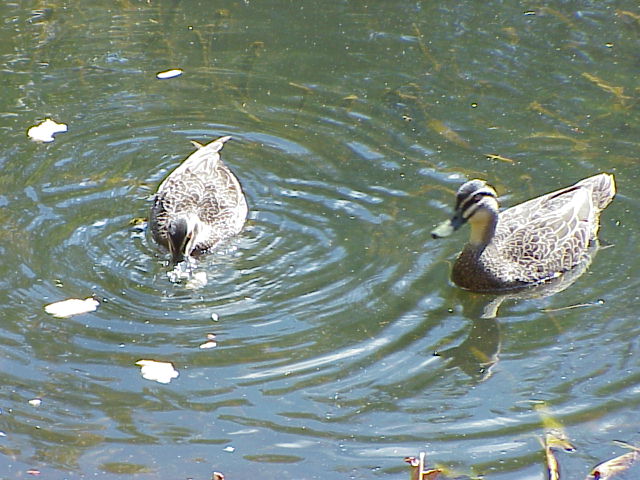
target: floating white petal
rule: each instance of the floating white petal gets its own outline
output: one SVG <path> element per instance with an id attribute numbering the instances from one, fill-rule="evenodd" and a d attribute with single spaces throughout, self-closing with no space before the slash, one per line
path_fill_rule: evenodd
<path id="1" fill-rule="evenodd" d="M 160 362 L 152 360 L 140 360 L 135 363 L 141 367 L 141 373 L 143 378 L 165 384 L 168 384 L 173 379 L 178 377 L 179 373 L 170 362 Z"/>
<path id="2" fill-rule="evenodd" d="M 48 118 L 37 125 L 33 126 L 28 129 L 27 134 L 30 138 L 36 141 L 46 142 L 50 142 L 54 141 L 53 134 L 65 132 L 68 130 L 67 124 L 58 123 Z"/>
<path id="3" fill-rule="evenodd" d="M 46 312 L 56 317 L 64 318 L 79 314 L 95 311 L 99 307 L 99 302 L 93 298 L 90 297 L 83 300 L 73 298 L 53 303 L 45 306 L 44 308 Z"/>
<path id="4" fill-rule="evenodd" d="M 168 79 L 173 78 L 179 76 L 183 74 L 183 70 L 179 69 L 171 69 L 169 70 L 168 70 L 157 73 L 156 77 L 159 79 Z"/>

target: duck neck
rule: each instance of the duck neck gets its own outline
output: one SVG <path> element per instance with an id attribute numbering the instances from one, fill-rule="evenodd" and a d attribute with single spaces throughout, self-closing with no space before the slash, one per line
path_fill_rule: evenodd
<path id="1" fill-rule="evenodd" d="M 471 230 L 468 246 L 470 250 L 479 255 L 482 253 L 493 238 L 496 230 L 498 219 L 498 213 L 484 209 L 475 213 L 469 221 Z"/>

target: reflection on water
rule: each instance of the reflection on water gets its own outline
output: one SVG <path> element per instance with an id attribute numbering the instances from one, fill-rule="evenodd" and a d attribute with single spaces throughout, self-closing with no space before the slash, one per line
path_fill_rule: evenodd
<path id="1" fill-rule="evenodd" d="M 457 346 L 436 352 L 436 355 L 450 360 L 449 367 L 454 366 L 459 368 L 471 377 L 477 377 L 485 381 L 490 376 L 492 367 L 498 362 L 500 350 L 500 333 L 499 322 L 494 318 L 486 318 L 474 321 L 471 326 L 467 338 Z"/>
<path id="2" fill-rule="evenodd" d="M 637 443 L 637 274 L 637 220 L 635 108 L 635 3 L 564 5 L 523 12 L 521 6 L 418 3 L 283 5 L 277 2 L 227 2 L 215 7 L 196 0 L 178 2 L 52 3 L 45 8 L 5 3 L 1 28 L 4 83 L 0 99 L 4 134 L 0 143 L 0 297 L 4 321 L 0 329 L 0 453 L 0 475 L 16 479 L 32 468 L 51 478 L 92 475 L 151 478 L 209 478 L 214 469 L 232 478 L 334 478 L 407 477 L 403 457 L 426 451 L 429 459 L 490 479 L 539 478 L 544 470 L 540 418 L 532 404 L 543 400 L 577 446 L 578 454 L 560 457 L 562 469 L 582 478 L 594 464 L 609 457 L 613 438 Z M 504 303 L 496 320 L 480 320 L 486 297 L 461 291 L 448 283 L 449 264 L 461 244 L 432 242 L 429 232 L 448 209 L 449 194 L 466 178 L 482 176 L 511 194 L 510 205 L 599 171 L 614 171 L 621 193 L 603 217 L 603 239 L 615 247 L 601 251 L 591 269 L 569 289 L 550 297 Z M 191 150 L 189 140 L 205 141 L 232 134 L 235 148 L 225 151 L 247 194 L 250 212 L 246 228 L 230 245 L 200 260 L 209 283 L 195 290 L 168 280 L 166 260 L 138 219 L 146 216 L 154 188 Z M 59 320 L 43 309 L 57 300 L 93 296 L 101 302 L 97 311 Z M 165 386 L 142 378 L 136 361 L 172 362 L 180 375 Z M 49 117 L 70 127 L 49 145 L 28 140 L 27 128 Z M 180 77 L 159 81 L 157 72 L 182 68 Z M 592 308 L 557 309 L 600 299 L 604 302 Z M 199 347 L 213 337 L 215 348 Z"/>

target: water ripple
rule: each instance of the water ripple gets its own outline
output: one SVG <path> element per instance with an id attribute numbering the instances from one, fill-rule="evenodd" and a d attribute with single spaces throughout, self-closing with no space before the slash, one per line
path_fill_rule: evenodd
<path id="1" fill-rule="evenodd" d="M 322 27 L 326 6 L 295 9 L 300 46 L 274 34 L 270 19 L 285 13 L 265 3 L 215 11 L 203 26 L 180 3 L 171 7 L 155 4 L 113 15 L 89 10 L 96 23 L 82 24 L 87 13 L 71 6 L 42 20 L 12 12 L 3 26 L 10 46 L 2 56 L 8 72 L 0 178 L 0 299 L 5 310 L 0 338 L 3 448 L 15 455 L 20 473 L 38 463 L 72 474 L 110 473 L 135 458 L 142 468 L 159 469 L 166 477 L 207 477 L 209 464 L 226 465 L 231 478 L 259 468 L 265 478 L 300 477 L 301 472 L 331 478 L 397 474 L 402 457 L 426 449 L 440 462 L 469 467 L 497 479 L 539 475 L 541 421 L 533 405 L 545 402 L 553 416 L 591 448 L 583 456 L 603 459 L 596 446 L 622 434 L 632 437 L 639 389 L 634 360 L 638 280 L 630 256 L 637 244 L 634 146 L 630 106 L 623 103 L 611 110 L 612 93 L 598 91 L 622 82 L 623 74 L 591 84 L 592 94 L 579 94 L 582 69 L 593 67 L 625 50 L 624 28 L 593 31 L 601 45 L 595 48 L 574 25 L 600 25 L 601 18 L 586 11 L 566 16 L 546 8 L 526 17 L 514 6 L 499 18 L 456 6 L 399 5 L 374 7 L 341 6 L 344 34 L 328 36 Z M 451 262 L 463 239 L 435 243 L 428 234 L 433 225 L 450 213 L 454 190 L 467 176 L 487 176 L 510 201 L 520 201 L 581 172 L 616 168 L 622 193 L 603 216 L 602 234 L 616 247 L 600 252 L 593 269 L 572 288 L 548 300 L 505 303 L 499 322 L 477 320 L 486 298 L 453 288 L 447 281 Z M 251 214 L 242 233 L 199 263 L 209 282 L 198 289 L 168 280 L 167 253 L 152 242 L 145 222 L 156 185 L 193 150 L 188 140 L 207 141 L 221 135 L 232 135 L 222 154 L 246 191 Z M 49 111 L 70 128 L 49 145 L 29 143 L 23 131 Z M 93 296 L 101 302 L 97 311 L 65 319 L 51 318 L 42 307 L 52 301 Z M 142 358 L 172 361 L 180 374 L 170 385 L 159 385 L 142 379 L 135 362 Z M 180 66 L 186 73 L 167 82 L 155 79 L 156 71 Z M 561 33 L 558 42 L 540 34 L 542 23 Z M 513 163 L 485 159 L 491 152 L 504 153 Z M 203 350 L 200 346 L 214 334 L 217 347 Z M 559 66 L 552 75 L 540 75 L 548 65 Z M 561 309 L 579 302 L 589 307 Z"/>

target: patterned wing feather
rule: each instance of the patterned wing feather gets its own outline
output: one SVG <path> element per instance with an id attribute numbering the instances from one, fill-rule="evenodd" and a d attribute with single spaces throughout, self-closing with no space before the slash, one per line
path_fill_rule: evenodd
<path id="1" fill-rule="evenodd" d="M 590 191 L 586 188 L 574 186 L 518 205 L 501 213 L 497 231 L 493 241 L 500 256 L 494 263 L 509 271 L 501 273 L 512 281 L 531 283 L 553 277 L 574 267 L 583 260 L 583 255 L 595 233 L 593 229 L 594 211 Z"/>

